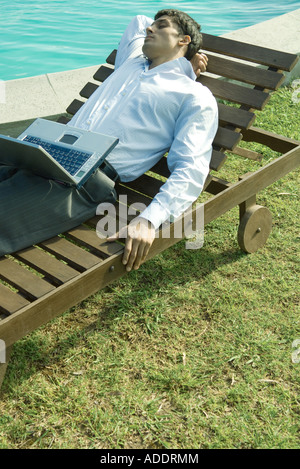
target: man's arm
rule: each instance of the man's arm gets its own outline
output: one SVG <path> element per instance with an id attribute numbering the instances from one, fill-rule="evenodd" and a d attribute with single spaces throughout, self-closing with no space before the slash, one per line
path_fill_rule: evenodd
<path id="1" fill-rule="evenodd" d="M 146 257 L 155 238 L 155 231 L 166 219 L 172 221 L 183 213 L 197 199 L 201 192 L 208 173 L 213 141 L 218 125 L 218 118 L 217 105 L 215 100 L 207 89 L 204 93 L 204 99 L 199 96 L 198 100 L 187 100 L 177 121 L 174 140 L 169 152 L 167 160 L 171 175 L 146 209 L 125 228 L 107 240 L 112 241 L 119 238 L 126 238 L 123 260 L 127 270 L 138 269 Z M 206 104 L 203 103 L 206 95 Z"/>
<path id="2" fill-rule="evenodd" d="M 208 89 L 199 84 L 199 96 L 187 96 L 186 100 L 176 123 L 173 142 L 168 154 L 167 161 L 171 175 L 161 187 L 149 206 L 139 215 L 150 220 L 156 229 L 166 220 L 172 221 L 183 213 L 197 199 L 201 192 L 208 173 L 212 150 L 212 143 L 218 127 L 218 114 L 217 103 Z"/>
<path id="3" fill-rule="evenodd" d="M 151 25 L 153 21 L 152 19 L 142 15 L 138 15 L 132 19 L 128 26 L 123 34 L 119 44 L 115 62 L 115 69 L 119 68 L 126 60 L 140 56 L 143 54 L 142 49 L 146 35 L 146 28 Z"/>

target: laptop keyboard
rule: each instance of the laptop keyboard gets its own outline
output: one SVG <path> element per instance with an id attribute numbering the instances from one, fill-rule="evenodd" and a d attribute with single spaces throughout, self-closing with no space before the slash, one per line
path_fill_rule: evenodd
<path id="1" fill-rule="evenodd" d="M 46 150 L 52 157 L 72 175 L 75 175 L 77 172 L 89 158 L 92 154 L 92 153 L 81 151 L 82 150 L 71 149 L 52 143 L 50 143 L 39 138 L 27 135 L 23 140 L 40 146 Z"/>

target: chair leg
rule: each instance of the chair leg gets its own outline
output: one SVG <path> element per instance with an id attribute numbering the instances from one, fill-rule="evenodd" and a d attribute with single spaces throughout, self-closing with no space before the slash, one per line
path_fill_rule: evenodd
<path id="1" fill-rule="evenodd" d="M 240 205 L 240 222 L 238 230 L 238 244 L 243 251 L 249 253 L 253 253 L 264 246 L 270 234 L 272 227 L 272 216 L 268 208 L 256 204 L 256 195 L 247 200 Z"/>
<path id="2" fill-rule="evenodd" d="M 6 349 L 5 358 L 5 363 L 0 363 L 0 390 L 4 379 L 8 364 L 9 360 L 12 350 L 13 346 L 11 346 Z"/>
<path id="3" fill-rule="evenodd" d="M 237 240 L 240 247 L 245 253 L 253 253 L 264 246 L 270 234 L 272 227 L 272 216 L 269 210 L 265 207 L 256 204 L 256 193 L 254 195 L 239 205 L 240 222 L 238 230 Z M 242 180 L 248 176 L 247 175 L 252 173 L 247 173 L 238 179 Z"/>

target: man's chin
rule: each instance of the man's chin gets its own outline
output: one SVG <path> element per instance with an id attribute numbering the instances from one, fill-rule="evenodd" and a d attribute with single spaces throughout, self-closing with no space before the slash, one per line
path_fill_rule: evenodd
<path id="1" fill-rule="evenodd" d="M 142 51 L 145 56 L 147 56 L 147 45 L 144 44 L 142 48 Z"/>
<path id="2" fill-rule="evenodd" d="M 145 56 L 150 60 L 151 60 L 151 48 L 150 44 L 145 43 L 142 48 L 142 51 Z"/>

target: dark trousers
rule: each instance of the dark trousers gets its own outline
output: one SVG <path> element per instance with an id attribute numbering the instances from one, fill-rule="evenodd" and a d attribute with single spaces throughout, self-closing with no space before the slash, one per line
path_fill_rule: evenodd
<path id="1" fill-rule="evenodd" d="M 109 202 L 114 203 L 116 199 L 116 193 L 114 189 L 115 183 L 99 170 L 95 172 L 80 190 L 38 176 L 30 172 L 6 166 L 0 166 L 0 256 L 14 252 L 45 240 L 58 234 L 73 228 L 96 214 L 97 205 L 102 202 Z"/>

